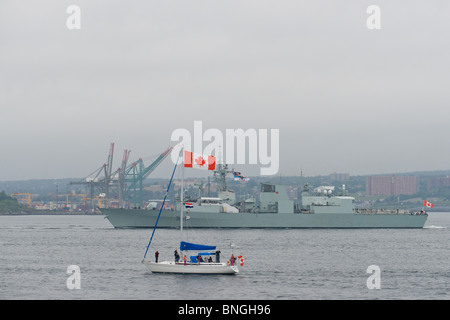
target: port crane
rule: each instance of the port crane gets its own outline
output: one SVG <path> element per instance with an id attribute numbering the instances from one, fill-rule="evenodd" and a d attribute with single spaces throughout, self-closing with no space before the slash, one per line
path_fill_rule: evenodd
<path id="1" fill-rule="evenodd" d="M 124 207 L 124 202 L 132 200 L 134 206 L 142 205 L 143 199 L 143 182 L 170 153 L 174 147 L 170 147 L 157 157 L 150 165 L 146 166 L 142 158 L 128 165 L 128 162 L 131 150 L 124 150 L 121 166 L 114 172 L 112 170 L 114 155 L 114 143 L 111 143 L 108 156 L 106 163 L 96 170 L 80 181 L 69 182 L 72 185 L 84 185 L 90 188 L 90 197 L 85 199 L 91 199 L 91 209 L 94 210 L 94 200 L 98 194 L 102 194 L 104 199 L 103 203 L 105 207 L 109 207 L 111 199 L 117 195 L 120 207 Z"/>
<path id="2" fill-rule="evenodd" d="M 158 166 L 170 153 L 174 147 L 169 147 L 153 161 L 150 165 L 146 167 L 144 163 L 142 158 L 134 162 L 130 165 L 124 170 L 123 178 L 125 187 L 123 189 L 123 197 L 130 199 L 132 196 L 134 205 L 142 204 L 143 200 L 143 182 Z"/>
<path id="3" fill-rule="evenodd" d="M 9 196 L 11 196 L 11 198 L 15 198 L 17 199 L 19 203 L 23 204 L 25 203 L 29 206 L 31 206 L 31 194 L 29 193 L 13 193 Z M 24 196 L 26 197 L 21 197 Z"/>

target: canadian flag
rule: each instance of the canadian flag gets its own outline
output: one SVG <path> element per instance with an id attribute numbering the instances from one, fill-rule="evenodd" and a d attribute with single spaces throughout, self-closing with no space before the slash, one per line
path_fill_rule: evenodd
<path id="1" fill-rule="evenodd" d="M 203 157 L 205 156 L 201 155 L 188 151 L 184 150 L 184 167 L 193 168 L 203 169 L 208 170 L 215 170 L 216 158 L 215 156 L 209 156 Z"/>
<path id="2" fill-rule="evenodd" d="M 425 200 L 424 201 L 424 206 L 428 207 L 429 208 L 433 208 L 434 205 L 431 203 Z"/>

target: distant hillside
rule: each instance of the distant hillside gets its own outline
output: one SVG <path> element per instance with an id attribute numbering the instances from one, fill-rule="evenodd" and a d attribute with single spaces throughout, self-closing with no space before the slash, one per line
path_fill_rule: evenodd
<path id="1" fill-rule="evenodd" d="M 307 183 L 310 187 L 329 186 L 335 186 L 336 192 L 342 192 L 343 184 L 347 193 L 355 197 L 359 206 L 380 207 L 407 207 L 420 208 L 424 200 L 432 201 L 435 208 L 450 208 L 450 185 L 429 187 L 428 180 L 432 178 L 450 176 L 450 170 L 437 170 L 435 171 L 422 171 L 379 174 L 381 175 L 412 176 L 419 176 L 417 192 L 411 195 L 392 195 L 374 196 L 366 195 L 366 175 L 335 174 L 312 176 L 302 174 L 298 176 L 284 176 L 280 175 L 270 176 L 250 176 L 248 182 L 236 181 L 230 175 L 227 179 L 228 188 L 234 190 L 238 201 L 253 197 L 258 198 L 260 190 L 260 183 L 273 183 L 292 186 L 290 197 L 298 197 L 298 190 Z M 24 206 L 20 206 L 15 199 L 11 199 L 8 195 L 14 193 L 30 193 L 32 203 L 62 203 L 66 201 L 68 194 L 85 194 L 88 198 L 91 192 L 90 185 L 71 184 L 71 182 L 82 181 L 82 178 L 66 178 L 62 179 L 48 179 L 9 181 L 0 181 L 0 190 L 4 190 L 0 200 L 0 214 L 13 213 L 27 213 L 34 210 Z M 185 184 L 185 193 L 192 197 L 196 197 L 200 193 L 204 196 L 217 196 L 217 185 L 215 179 L 212 177 L 191 178 L 191 185 Z M 162 199 L 169 179 L 149 177 L 144 183 L 144 189 L 142 194 L 144 199 Z M 174 186 L 169 194 L 169 200 L 174 201 L 175 195 L 180 193 Z M 111 198 L 118 199 L 118 188 L 112 188 Z M 104 191 L 99 187 L 94 190 L 96 195 Z"/>

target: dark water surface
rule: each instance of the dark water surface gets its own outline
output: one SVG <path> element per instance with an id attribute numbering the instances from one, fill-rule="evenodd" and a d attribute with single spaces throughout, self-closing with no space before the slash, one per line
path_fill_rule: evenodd
<path id="1" fill-rule="evenodd" d="M 231 253 L 230 244 L 238 246 L 233 252 L 244 256 L 244 265 L 237 276 L 197 275 L 164 275 L 150 273 L 141 263 L 152 229 L 113 229 L 109 222 L 101 216 L 0 216 L 0 299 L 239 299 L 449 299 L 450 281 L 450 231 L 450 213 L 431 213 L 424 229 L 384 229 L 370 230 L 362 229 L 348 230 L 340 229 L 302 230 L 295 229 L 273 230 L 258 229 L 228 230 L 188 230 L 184 237 L 189 241 L 217 245 L 222 251 L 222 258 L 227 259 Z M 173 259 L 173 252 L 180 240 L 179 230 L 157 230 L 148 255 L 152 260 L 155 249 L 160 252 L 160 260 Z M 66 283 L 68 278 L 67 267 L 76 264 L 80 269 L 80 289 L 68 290 Z M 373 264 L 380 268 L 380 289 L 368 289 L 366 282 L 371 275 L 366 269 Z"/>

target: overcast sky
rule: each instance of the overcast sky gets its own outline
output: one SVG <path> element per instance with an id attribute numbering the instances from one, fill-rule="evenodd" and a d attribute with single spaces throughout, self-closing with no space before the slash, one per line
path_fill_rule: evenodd
<path id="1" fill-rule="evenodd" d="M 171 134 L 177 128 L 193 129 L 194 120 L 201 120 L 204 128 L 280 129 L 280 175 L 314 175 L 344 172 L 352 175 L 450 169 L 449 127 L 450 121 L 450 4 L 447 0 L 437 1 L 234 0 L 96 1 L 37 1 L 1 0 L 0 8 L 0 180 L 84 177 L 106 162 L 111 141 L 116 147 L 114 168 L 119 167 L 123 149 L 131 149 L 130 162 L 140 157 L 149 159 L 172 145 Z M 381 10 L 381 30 L 369 30 L 366 25 L 367 6 L 377 4 Z M 81 10 L 81 30 L 69 30 L 66 25 L 68 5 L 77 4 Z M 154 172 L 154 177 L 168 177 L 172 164 L 168 161 Z M 259 174 L 259 165 L 236 167 L 248 175 Z"/>

